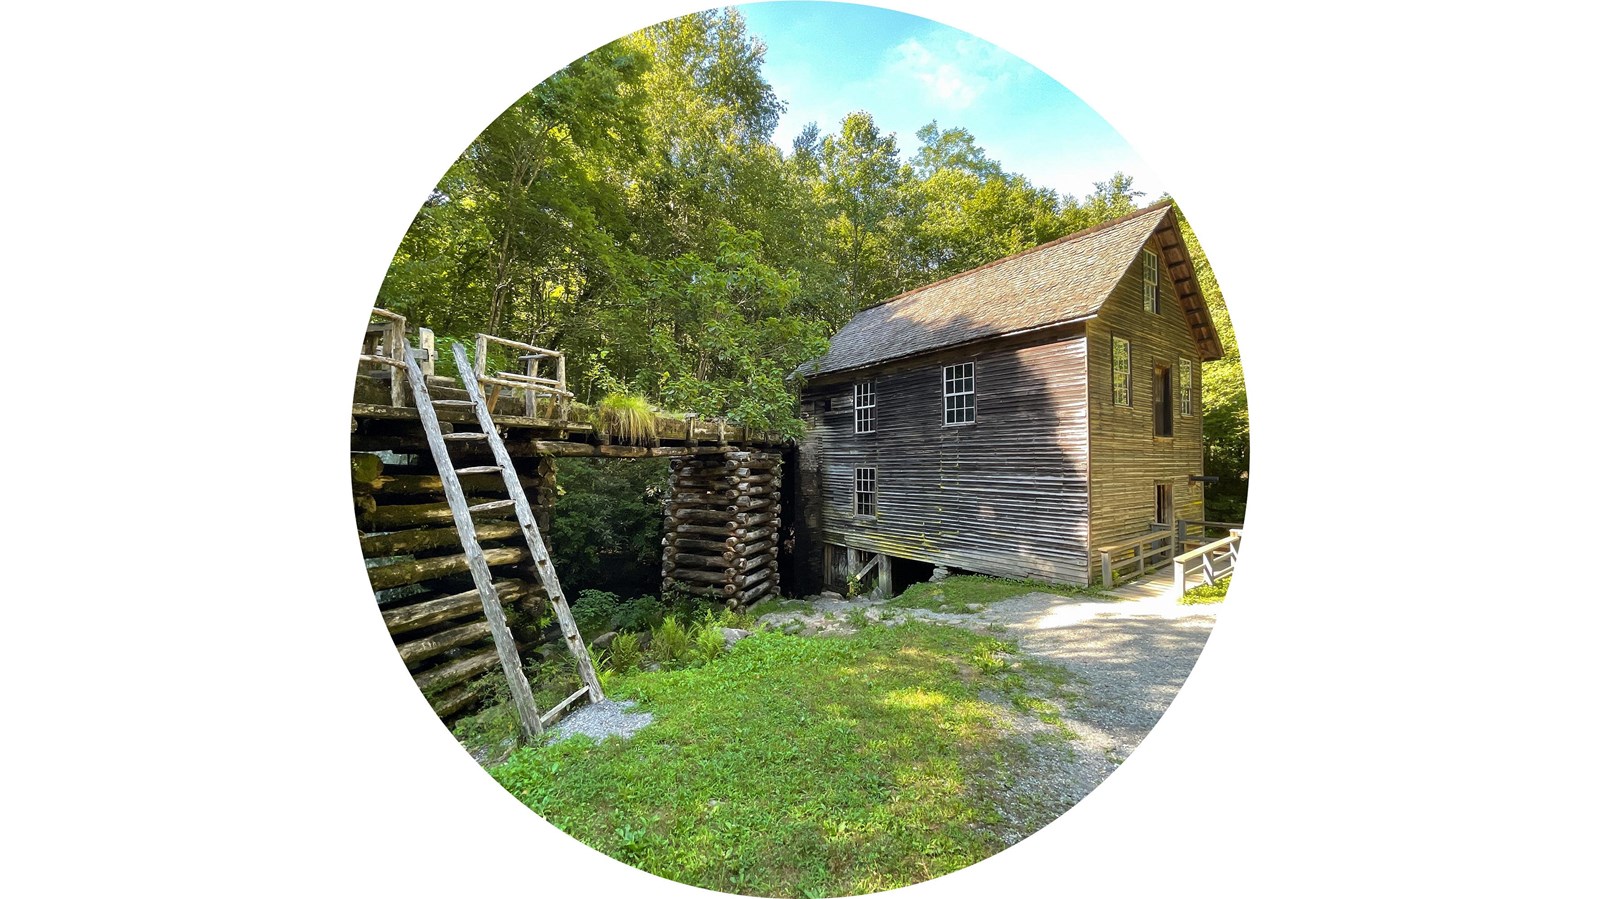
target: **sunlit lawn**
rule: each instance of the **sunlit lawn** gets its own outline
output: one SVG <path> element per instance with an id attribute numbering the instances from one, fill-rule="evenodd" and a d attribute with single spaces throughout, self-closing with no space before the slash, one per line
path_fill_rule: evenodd
<path id="1" fill-rule="evenodd" d="M 912 622 L 890 627 L 875 625 L 849 636 L 807 638 L 762 631 L 738 643 L 730 653 L 703 668 L 626 675 L 614 682 L 612 696 L 637 699 L 656 719 L 628 741 L 611 738 L 598 745 L 583 737 L 519 751 L 492 773 L 509 791 L 558 827 L 600 851 L 657 875 L 704 887 L 756 895 L 815 896 L 870 892 L 922 881 L 973 863 L 1003 848 L 996 831 L 995 792 L 1021 745 L 1006 736 L 999 707 L 978 697 L 981 687 L 1014 693 L 1019 676 L 991 663 L 1005 644 L 959 628 Z"/>

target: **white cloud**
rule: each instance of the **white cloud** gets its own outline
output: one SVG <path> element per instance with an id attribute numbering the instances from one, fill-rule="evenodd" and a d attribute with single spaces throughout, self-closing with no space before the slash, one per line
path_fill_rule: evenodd
<path id="1" fill-rule="evenodd" d="M 952 111 L 966 110 L 987 91 L 1010 80 L 1015 59 L 986 42 L 970 39 L 933 38 L 926 42 L 917 38 L 909 38 L 891 50 L 884 74 L 885 79 L 903 84 L 908 80 L 921 85 L 929 102 Z"/>

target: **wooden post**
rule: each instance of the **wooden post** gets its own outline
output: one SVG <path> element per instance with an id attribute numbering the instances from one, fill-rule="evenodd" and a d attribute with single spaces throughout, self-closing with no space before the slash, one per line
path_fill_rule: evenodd
<path id="1" fill-rule="evenodd" d="M 430 329 L 418 327 L 417 331 L 418 337 L 418 348 L 424 351 L 424 357 L 420 362 L 420 366 L 424 375 L 430 377 L 435 374 L 436 344 L 434 332 Z"/>
<path id="2" fill-rule="evenodd" d="M 476 335 L 475 346 L 475 357 L 472 371 L 480 378 L 485 374 L 487 361 L 489 339 L 489 335 L 480 333 Z M 464 382 L 468 376 L 468 372 L 463 371 L 459 372 Z"/>
<path id="3" fill-rule="evenodd" d="M 524 408 L 526 417 L 538 417 L 538 390 L 536 386 L 530 384 L 524 391 Z M 539 359 L 538 355 L 529 355 L 524 357 L 524 373 L 531 379 L 538 377 Z"/>
<path id="4" fill-rule="evenodd" d="M 558 395 L 556 403 L 557 407 L 556 414 L 557 420 L 563 422 L 567 421 L 570 411 L 571 400 L 566 375 L 565 356 L 562 352 L 556 356 L 556 373 L 555 378 L 562 393 Z"/>
<path id="5" fill-rule="evenodd" d="M 386 354 L 397 361 L 404 361 L 409 355 L 409 350 L 404 337 L 406 322 L 402 316 L 394 315 L 390 320 L 388 331 L 384 338 Z M 407 394 L 406 379 L 410 367 L 394 369 L 391 376 L 391 405 L 397 407 L 405 407 Z"/>

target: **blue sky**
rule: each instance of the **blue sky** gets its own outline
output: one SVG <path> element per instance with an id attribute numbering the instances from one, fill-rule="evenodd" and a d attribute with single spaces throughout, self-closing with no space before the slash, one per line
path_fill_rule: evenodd
<path id="1" fill-rule="evenodd" d="M 1027 62 L 984 40 L 924 18 L 879 8 L 842 3 L 786 1 L 739 6 L 751 31 L 768 45 L 763 74 L 788 106 L 773 140 L 787 152 L 795 134 L 809 121 L 817 121 L 824 133 L 837 131 L 839 120 L 855 109 L 869 110 L 882 130 L 895 132 L 904 160 L 916 152 L 916 130 L 935 118 L 942 128 L 965 127 L 1004 169 L 1026 175 L 1033 183 L 1081 198 L 1118 169 L 1129 174 L 1149 202 L 1163 190 L 1154 175 L 1108 123 L 1063 86 Z"/>

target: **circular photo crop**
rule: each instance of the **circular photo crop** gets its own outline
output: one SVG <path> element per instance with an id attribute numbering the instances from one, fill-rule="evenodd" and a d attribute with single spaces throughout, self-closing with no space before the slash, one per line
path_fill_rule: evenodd
<path id="1" fill-rule="evenodd" d="M 1222 294 L 1184 213 L 1104 119 L 1032 65 L 966 33 L 886 9 L 835 3 L 779 2 L 707 11 L 660 23 L 594 50 L 533 87 L 470 142 L 434 187 L 394 255 L 363 341 L 354 392 L 351 475 L 360 542 L 378 611 L 417 687 L 464 748 L 515 798 L 575 839 L 647 873 L 707 889 L 758 896 L 842 896 L 882 891 L 935 878 L 1002 851 L 1067 812 L 1124 762 L 1165 711 L 1205 644 L 1241 550 L 1248 462 L 1248 418 L 1240 364 Z"/>

